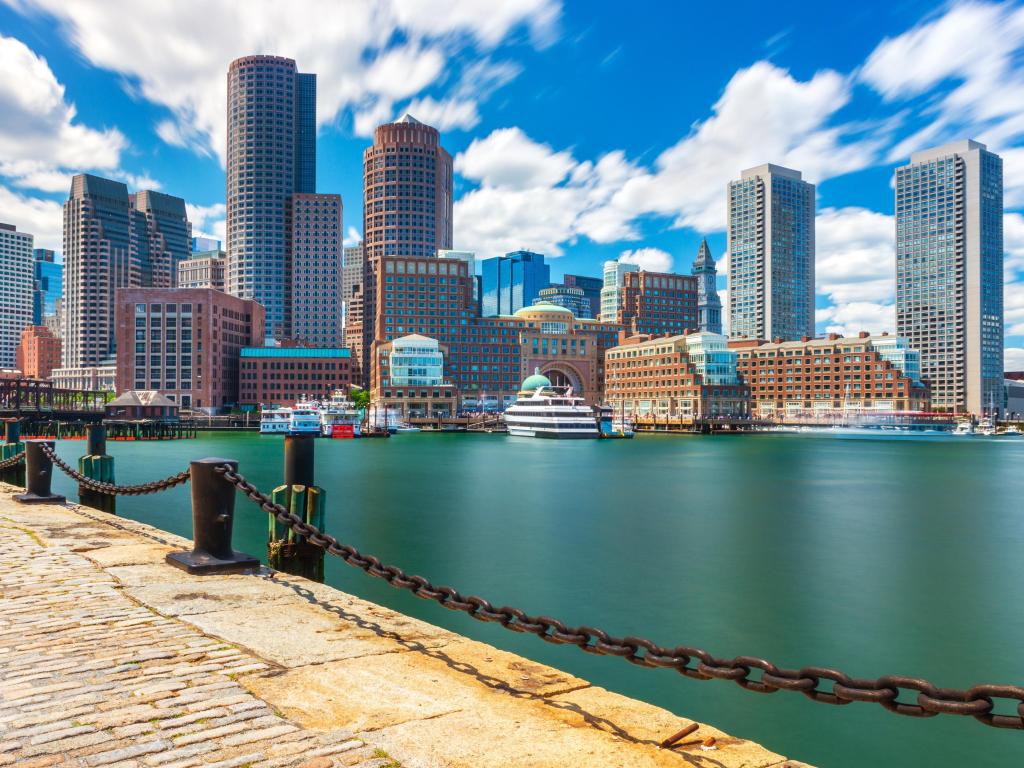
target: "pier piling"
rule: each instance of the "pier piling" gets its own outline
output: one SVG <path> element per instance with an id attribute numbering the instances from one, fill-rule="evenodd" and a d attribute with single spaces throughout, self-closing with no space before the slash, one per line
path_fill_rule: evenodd
<path id="1" fill-rule="evenodd" d="M 285 436 L 284 455 L 284 485 L 275 488 L 272 493 L 273 501 L 284 506 L 297 516 L 323 530 L 324 526 L 324 509 L 326 492 L 314 484 L 314 455 L 315 437 L 308 435 Z M 324 581 L 324 551 L 286 529 L 271 516 L 269 521 L 267 553 L 269 566 L 281 571 L 320 582 Z"/>
<path id="2" fill-rule="evenodd" d="M 13 496 L 16 502 L 27 504 L 39 504 L 62 503 L 66 500 L 64 496 L 52 493 L 51 488 L 53 465 L 49 457 L 41 450 L 45 444 L 52 450 L 56 444 L 52 441 L 44 440 L 29 440 L 24 442 L 25 450 L 25 465 L 26 493 Z"/>
<path id="3" fill-rule="evenodd" d="M 21 442 L 21 420 L 16 418 L 3 419 L 4 427 L 4 442 L 0 449 L 0 461 L 12 458 L 23 450 Z M 0 470 L 0 480 L 19 486 L 24 487 L 25 481 L 25 470 L 24 463 L 8 469 Z"/>
<path id="4" fill-rule="evenodd" d="M 106 427 L 102 424 L 89 424 L 87 428 L 87 447 L 86 454 L 79 458 L 79 472 L 92 480 L 114 484 L 114 458 L 106 454 Z M 80 484 L 79 489 L 79 500 L 84 505 L 111 513 L 116 512 L 116 495 L 100 493 Z"/>

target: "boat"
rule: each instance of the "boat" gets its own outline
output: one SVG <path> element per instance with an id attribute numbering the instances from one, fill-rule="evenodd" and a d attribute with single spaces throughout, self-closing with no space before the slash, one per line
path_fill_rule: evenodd
<path id="1" fill-rule="evenodd" d="M 984 436 L 994 436 L 996 433 L 996 428 L 991 418 L 986 417 L 980 420 L 977 426 L 977 432 Z"/>
<path id="2" fill-rule="evenodd" d="M 319 436 L 322 431 L 319 407 L 316 403 L 302 402 L 291 409 L 291 417 L 288 431 L 289 435 L 312 435 Z"/>
<path id="3" fill-rule="evenodd" d="M 1003 432 L 1002 434 L 1008 436 L 1019 436 L 1023 434 L 1019 427 L 1015 425 L 1009 425 Z"/>
<path id="4" fill-rule="evenodd" d="M 974 425 L 968 420 L 958 421 L 952 433 L 952 434 L 960 436 L 974 435 Z"/>
<path id="5" fill-rule="evenodd" d="M 339 439 L 354 438 L 360 437 L 361 429 L 362 413 L 348 397 L 344 390 L 335 390 L 326 404 L 320 408 L 320 417 L 321 429 L 323 436 Z"/>
<path id="6" fill-rule="evenodd" d="M 264 409 L 261 411 L 260 428 L 260 434 L 288 434 L 291 423 L 291 408 L 279 408 L 277 409 Z"/>
<path id="7" fill-rule="evenodd" d="M 599 419 L 593 408 L 586 404 L 584 399 L 573 395 L 572 386 L 554 386 L 547 377 L 540 374 L 539 369 L 535 369 L 535 373 L 524 380 L 514 404 L 508 407 L 504 413 L 504 420 L 510 435 L 520 437 L 594 439 L 600 437 Z"/>
<path id="8" fill-rule="evenodd" d="M 625 418 L 624 414 L 615 414 L 612 406 L 597 406 L 600 429 L 600 436 L 603 438 L 609 438 L 626 439 L 633 438 L 635 434 L 631 421 Z"/>
<path id="9" fill-rule="evenodd" d="M 411 433 L 420 432 L 421 428 L 405 424 L 400 424 L 392 429 L 396 433 Z"/>

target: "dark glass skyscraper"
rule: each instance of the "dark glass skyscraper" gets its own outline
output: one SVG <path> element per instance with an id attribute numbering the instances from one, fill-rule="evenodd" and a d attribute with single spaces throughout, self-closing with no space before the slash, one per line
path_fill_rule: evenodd
<path id="1" fill-rule="evenodd" d="M 293 193 L 315 193 L 316 161 L 315 113 L 316 75 L 298 73 L 294 59 L 256 54 L 232 61 L 227 76 L 227 209 L 226 286 L 228 293 L 257 301 L 265 307 L 267 336 L 284 337 L 288 276 L 286 230 L 286 203 Z"/>
<path id="2" fill-rule="evenodd" d="M 63 264 L 56 262 L 56 253 L 50 249 L 37 248 L 33 250 L 34 270 L 33 325 L 42 325 L 44 316 L 56 314 L 57 301 L 62 294 Z"/>
<path id="3" fill-rule="evenodd" d="M 521 250 L 508 253 L 503 256 L 482 261 L 482 315 L 487 316 L 510 315 L 523 307 L 532 305 L 540 290 L 550 286 L 550 268 L 541 254 Z"/>

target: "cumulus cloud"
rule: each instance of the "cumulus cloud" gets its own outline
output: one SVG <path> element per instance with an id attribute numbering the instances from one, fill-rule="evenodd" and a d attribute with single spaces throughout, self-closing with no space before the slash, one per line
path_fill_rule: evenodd
<path id="1" fill-rule="evenodd" d="M 441 84 L 451 69 L 464 60 L 468 67 L 517 30 L 524 29 L 535 46 L 548 45 L 555 37 L 560 9 L 560 0 L 502 0 L 485 4 L 472 0 L 351 0 L 340 7 L 334 0 L 306 0 L 294 4 L 273 0 L 251 0 L 241 13 L 238 4 L 229 0 L 181 0 L 175 3 L 139 3 L 127 0 L 16 0 L 15 7 L 23 12 L 41 11 L 56 17 L 65 36 L 94 65 L 123 75 L 129 88 L 151 102 L 167 107 L 171 115 L 154 126 L 159 137 L 171 144 L 223 157 L 226 145 L 225 105 L 227 63 L 240 56 L 256 53 L 284 54 L 295 58 L 301 70 L 318 73 L 318 123 L 323 125 L 351 112 L 357 133 L 366 134 L 370 116 L 390 116 L 396 102 Z M 449 113 L 465 123 L 468 106 Z M 153 30 L 159 30 L 160 45 L 152 44 Z"/>
<path id="2" fill-rule="evenodd" d="M 618 262 L 626 264 L 635 264 L 645 271 L 658 272 L 668 272 L 672 271 L 673 261 L 672 256 L 667 252 L 661 249 L 653 247 L 645 247 L 637 249 L 624 251 L 619 255 Z"/>
<path id="3" fill-rule="evenodd" d="M 186 203 L 186 211 L 191 224 L 194 236 L 211 237 L 222 241 L 226 241 L 226 224 L 225 220 L 226 206 L 222 203 L 216 203 L 207 206 L 203 206 Z"/>
<path id="4" fill-rule="evenodd" d="M 26 196 L 0 185 L 0 211 L 5 222 L 15 224 L 18 230 L 33 234 L 35 247 L 47 248 L 62 252 L 62 207 L 60 203 Z"/>
<path id="5" fill-rule="evenodd" d="M 1009 347 L 1004 350 L 1004 369 L 1007 371 L 1024 371 L 1024 347 Z"/>
<path id="6" fill-rule="evenodd" d="M 346 234 L 343 240 L 343 247 L 353 247 L 359 245 L 362 241 L 362 235 L 358 229 L 350 225 L 347 229 Z"/>
<path id="7" fill-rule="evenodd" d="M 816 310 L 816 320 L 819 325 L 823 325 L 826 332 L 839 333 L 845 336 L 854 336 L 863 330 L 872 333 L 895 332 L 895 308 L 893 304 L 884 304 L 873 302 L 852 302 L 844 304 Z"/>

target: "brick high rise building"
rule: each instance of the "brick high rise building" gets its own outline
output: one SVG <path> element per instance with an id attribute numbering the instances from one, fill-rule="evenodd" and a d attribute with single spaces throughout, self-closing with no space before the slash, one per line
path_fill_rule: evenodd
<path id="1" fill-rule="evenodd" d="M 12 368 L 15 363 L 15 354 L 22 330 L 33 323 L 34 276 L 33 255 L 34 238 L 32 234 L 17 231 L 14 225 L 0 223 L 0 368 Z"/>
<path id="2" fill-rule="evenodd" d="M 315 193 L 316 165 L 315 123 L 316 75 L 299 73 L 294 60 L 276 56 L 252 55 L 232 61 L 227 76 L 227 238 L 226 291 L 241 298 L 254 299 L 266 308 L 268 334 L 279 339 L 285 337 L 288 287 L 288 259 L 286 237 L 286 202 L 293 193 Z"/>
<path id="3" fill-rule="evenodd" d="M 623 273 L 617 321 L 623 328 L 626 336 L 648 335 L 652 336 L 680 334 L 687 330 L 698 331 L 698 281 L 695 276 L 641 271 Z"/>
<path id="4" fill-rule="evenodd" d="M 61 361 L 61 340 L 46 326 L 31 325 L 22 330 L 19 346 L 16 351 L 16 367 L 27 378 L 45 380 L 49 379 L 53 370 L 60 367 Z"/>
<path id="5" fill-rule="evenodd" d="M 193 253 L 191 257 L 180 262 L 178 266 L 176 287 L 183 288 L 211 288 L 215 290 L 224 291 L 225 287 L 225 255 L 223 251 L 217 250 Z"/>
<path id="6" fill-rule="evenodd" d="M 343 275 L 342 250 L 342 200 L 339 194 L 295 193 L 288 201 L 286 207 L 286 226 L 288 249 L 287 307 L 284 332 L 286 337 L 316 346 L 337 347 L 343 343 L 342 281 Z"/>

